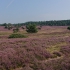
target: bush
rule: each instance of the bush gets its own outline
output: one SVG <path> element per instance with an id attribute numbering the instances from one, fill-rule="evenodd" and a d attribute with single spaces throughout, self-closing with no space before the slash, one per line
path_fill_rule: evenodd
<path id="1" fill-rule="evenodd" d="M 11 38 L 26 38 L 27 36 L 20 34 L 12 34 L 8 37 Z"/>
<path id="2" fill-rule="evenodd" d="M 66 28 L 68 29 L 69 30 L 70 30 L 70 26 Z"/>
<path id="3" fill-rule="evenodd" d="M 15 33 L 19 32 L 19 28 L 15 28 L 14 30 L 13 28 L 13 33 Z"/>
<path id="4" fill-rule="evenodd" d="M 26 26 L 27 31 L 26 29 L 26 31 L 29 33 L 36 33 L 37 31 L 36 25 L 34 24 L 30 24 Z"/>

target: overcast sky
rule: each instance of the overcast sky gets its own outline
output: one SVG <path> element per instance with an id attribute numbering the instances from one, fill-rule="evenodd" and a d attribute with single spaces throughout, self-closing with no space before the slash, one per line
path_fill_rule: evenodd
<path id="1" fill-rule="evenodd" d="M 21 23 L 29 21 L 39 21 L 54 20 L 65 20 L 70 19 L 70 0 L 0 0 L 0 23 L 6 23 L 4 22 L 9 23 Z"/>

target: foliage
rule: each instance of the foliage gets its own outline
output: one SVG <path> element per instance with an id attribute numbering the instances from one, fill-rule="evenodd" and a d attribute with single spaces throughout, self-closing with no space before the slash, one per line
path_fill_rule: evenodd
<path id="1" fill-rule="evenodd" d="M 27 30 L 25 30 L 29 33 L 36 33 L 37 31 L 36 25 L 34 24 L 30 24 L 26 26 Z"/>
<path id="2" fill-rule="evenodd" d="M 70 24 L 70 20 L 53 20 L 49 21 L 34 21 L 22 23 L 12 24 L 16 27 L 20 27 L 28 24 L 34 24 L 43 26 L 47 25 L 48 26 L 69 26 Z M 2 24 L 0 24 L 2 26 L 6 26 L 4 25 L 8 23 L 6 23 Z"/>
<path id="3" fill-rule="evenodd" d="M 6 26 L 8 24 L 6 23 L 2 23 L 4 24 L 0 24 L 2 26 Z"/>
<path id="4" fill-rule="evenodd" d="M 70 26 L 66 28 L 68 29 L 69 30 L 70 30 Z"/>
<path id="5" fill-rule="evenodd" d="M 13 28 L 11 23 L 6 24 L 8 23 L 4 23 L 3 25 L 5 28 L 9 30 Z"/>
<path id="6" fill-rule="evenodd" d="M 15 28 L 14 30 L 13 28 L 13 33 L 15 33 L 19 32 L 19 28 Z"/>
<path id="7" fill-rule="evenodd" d="M 8 28 L 7 24 L 5 24 L 5 28 Z"/>
<path id="8" fill-rule="evenodd" d="M 51 21 L 40 21 L 36 22 L 30 21 L 32 22 L 27 22 L 24 24 L 34 24 L 42 26 L 47 26 L 45 25 L 50 26 L 66 26 L 70 25 L 70 20 L 53 20 Z"/>
<path id="9" fill-rule="evenodd" d="M 11 38 L 26 38 L 27 36 L 20 34 L 12 34 L 8 37 Z"/>

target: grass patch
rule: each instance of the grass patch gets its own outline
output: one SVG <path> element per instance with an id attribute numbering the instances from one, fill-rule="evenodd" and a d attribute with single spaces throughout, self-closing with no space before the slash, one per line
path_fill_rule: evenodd
<path id="1" fill-rule="evenodd" d="M 52 46 L 48 48 L 47 47 L 47 51 L 48 51 L 52 54 L 52 58 L 55 58 L 63 56 L 62 55 L 62 53 L 60 51 L 61 47 L 67 45 L 65 42 L 64 43 L 60 43 Z"/>
<path id="2" fill-rule="evenodd" d="M 56 51 L 60 51 L 61 46 L 66 45 L 66 43 L 60 43 L 49 47 L 48 49 L 47 47 L 47 52 L 48 50 L 51 54 L 52 53 Z"/>

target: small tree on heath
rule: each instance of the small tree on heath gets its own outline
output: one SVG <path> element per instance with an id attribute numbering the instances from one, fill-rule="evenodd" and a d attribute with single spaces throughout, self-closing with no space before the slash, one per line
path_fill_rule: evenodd
<path id="1" fill-rule="evenodd" d="M 29 33 L 37 33 L 38 32 L 35 24 L 28 24 L 26 27 L 27 30 L 25 30 Z"/>

